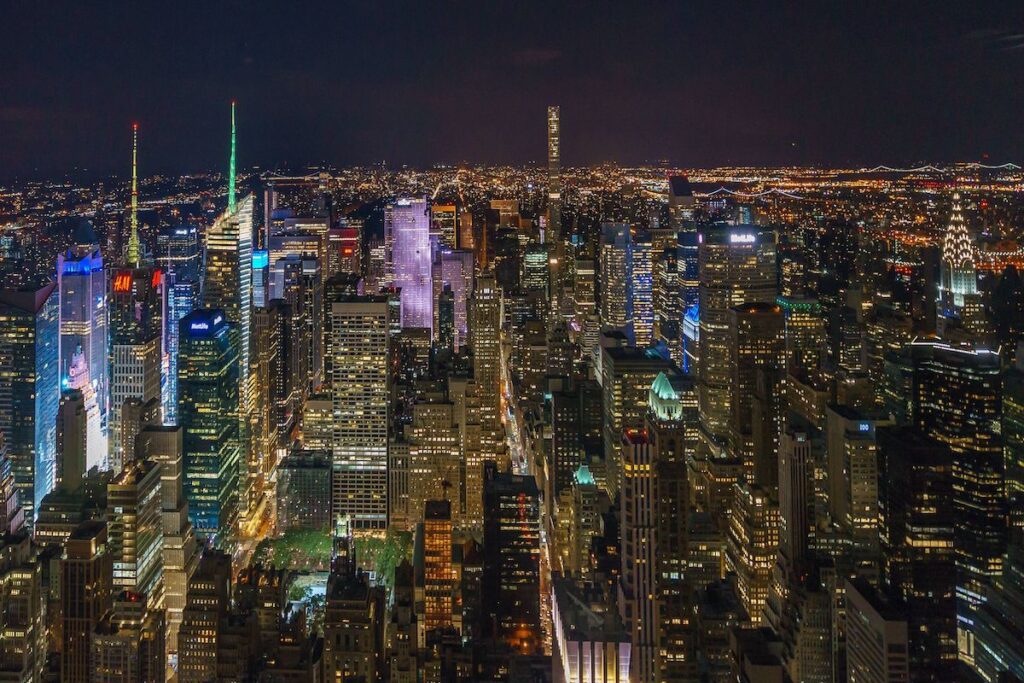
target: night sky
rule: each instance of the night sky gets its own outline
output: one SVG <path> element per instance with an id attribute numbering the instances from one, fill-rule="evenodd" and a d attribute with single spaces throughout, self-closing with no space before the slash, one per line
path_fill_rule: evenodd
<path id="1" fill-rule="evenodd" d="M 4 3 L 0 32 L 0 178 L 59 176 L 85 166 L 90 174 L 128 171 L 131 121 L 140 121 L 142 174 L 220 169 L 227 157 L 229 101 L 238 99 L 240 167 L 328 162 L 338 164 L 521 163 L 545 159 L 545 105 L 557 102 L 562 107 L 564 165 L 669 160 L 680 167 L 733 163 L 888 163 L 960 160 L 1024 161 L 1024 2 L 869 2 L 834 0 L 815 2 L 437 2 L 241 2 L 81 3 L 15 1 Z"/>

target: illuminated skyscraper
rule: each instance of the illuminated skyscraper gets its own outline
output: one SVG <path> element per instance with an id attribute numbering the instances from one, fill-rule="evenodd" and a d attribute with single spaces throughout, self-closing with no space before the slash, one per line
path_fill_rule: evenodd
<path id="1" fill-rule="evenodd" d="M 59 366 L 59 305 L 55 282 L 34 290 L 0 290 L 0 436 L 7 449 L 15 484 L 27 524 L 30 528 L 43 497 L 56 485 L 57 419 L 60 397 Z"/>
<path id="2" fill-rule="evenodd" d="M 162 598 L 162 563 L 161 553 L 163 538 L 161 512 L 161 466 L 153 461 L 137 460 L 128 464 L 107 486 L 107 508 L 108 540 L 113 559 L 113 585 L 117 588 L 146 594 L 155 606 Z"/>
<path id="3" fill-rule="evenodd" d="M 632 320 L 635 345 L 639 347 L 645 347 L 653 343 L 654 315 L 653 284 L 653 259 L 651 235 L 641 231 L 632 241 L 631 271 L 628 282 L 632 293 Z"/>
<path id="4" fill-rule="evenodd" d="M 977 276 L 975 268 L 976 250 L 966 224 L 960 202 L 960 196 L 957 191 L 953 196 L 953 204 L 949 223 L 944 238 L 942 250 L 941 273 L 937 306 L 938 315 L 937 328 L 940 336 L 944 336 L 950 319 L 956 319 L 971 333 L 980 334 L 985 332 L 985 319 L 984 304 L 977 288 Z"/>
<path id="5" fill-rule="evenodd" d="M 742 461 L 747 480 L 773 490 L 777 482 L 777 446 L 781 423 L 782 384 L 781 367 L 784 361 L 783 318 L 781 308 L 775 304 L 757 303 L 734 306 L 728 313 L 728 342 L 730 353 L 729 393 L 732 402 L 729 435 L 729 449 L 732 457 Z"/>
<path id="6" fill-rule="evenodd" d="M 390 316 L 387 296 L 378 295 L 335 299 L 330 306 L 332 338 L 331 384 L 334 419 L 333 453 L 334 477 L 332 499 L 335 522 L 347 515 L 354 530 L 384 530 L 387 523 L 387 478 L 390 375 L 388 368 L 390 341 Z"/>
<path id="7" fill-rule="evenodd" d="M 878 460 L 878 504 L 881 523 L 879 530 L 884 584 L 894 592 L 906 606 L 910 632 L 910 666 L 920 680 L 942 680 L 957 660 L 956 585 L 956 566 L 954 554 L 954 527 L 952 455 L 948 447 L 910 427 L 889 426 L 877 428 Z"/>
<path id="8" fill-rule="evenodd" d="M 167 370 L 164 388 L 164 420 L 166 424 L 177 424 L 177 372 L 179 349 L 179 321 L 199 305 L 201 284 L 201 255 L 197 227 L 189 225 L 170 228 L 158 235 L 157 263 L 162 266 L 166 275 L 166 315 L 164 349 L 167 360 Z"/>
<path id="9" fill-rule="evenodd" d="M 779 547 L 779 508 L 770 491 L 760 486 L 744 482 L 733 485 L 734 499 L 729 516 L 726 555 L 726 567 L 737 575 L 736 585 L 744 607 L 754 624 L 764 624 L 766 619 L 765 609 L 771 585 L 771 574 Z"/>
<path id="10" fill-rule="evenodd" d="M 684 311 L 699 303 L 699 261 L 698 257 L 699 245 L 698 236 L 693 220 L 694 199 L 692 189 L 686 176 L 669 176 L 669 204 L 670 226 L 677 235 L 678 245 L 677 249 L 678 261 L 677 267 L 681 302 Z"/>
<path id="11" fill-rule="evenodd" d="M 93 680 L 91 644 L 91 635 L 99 621 L 111 604 L 112 592 L 112 556 L 109 549 L 106 523 L 90 519 L 80 524 L 67 540 L 64 553 L 60 560 L 60 611 L 62 622 L 62 645 L 60 663 L 61 680 L 74 683 L 88 683 Z"/>
<path id="12" fill-rule="evenodd" d="M 401 324 L 403 328 L 433 328 L 432 263 L 429 234 L 430 228 L 429 212 L 426 199 L 401 198 L 388 205 L 385 214 L 385 236 L 390 246 L 391 261 L 394 274 L 394 286 L 401 289 Z"/>
<path id="13" fill-rule="evenodd" d="M 656 680 L 657 606 L 655 598 L 657 568 L 656 555 L 657 498 L 655 486 L 655 452 L 646 433 L 638 430 L 628 430 L 622 435 L 623 471 L 620 531 L 621 537 L 620 555 L 621 567 L 618 589 L 618 604 L 621 617 L 630 636 L 632 647 L 630 681 L 652 683 Z"/>
<path id="14" fill-rule="evenodd" d="M 239 361 L 237 329 L 229 324 L 223 312 L 218 310 L 198 309 L 181 320 L 179 372 L 179 421 L 184 431 L 183 438 L 185 474 L 185 494 L 188 501 L 189 517 L 196 534 L 205 541 L 214 542 L 233 532 L 238 513 L 240 465 L 239 435 Z"/>
<path id="15" fill-rule="evenodd" d="M 442 249 L 451 250 L 462 247 L 457 242 L 458 212 L 455 204 L 432 204 L 430 208 L 431 230 L 432 235 L 436 235 Z"/>
<path id="16" fill-rule="evenodd" d="M 236 204 L 234 197 L 234 175 L 229 178 L 231 196 L 228 209 L 207 232 L 206 275 L 203 287 L 203 305 L 207 310 L 221 310 L 227 322 L 233 326 L 237 337 L 235 348 L 237 354 L 238 406 L 235 417 L 238 421 L 237 445 L 239 450 L 238 457 L 247 465 L 251 438 L 250 430 L 254 389 L 250 380 L 252 312 L 252 247 L 254 208 L 254 196 L 250 194 Z M 253 479 L 247 471 L 242 481 L 236 483 L 240 493 L 237 502 L 238 514 L 247 519 L 256 504 L 251 486 Z M 232 142 L 232 166 L 234 166 L 234 142 Z M 200 513 L 193 511 L 194 519 Z M 234 141 L 234 125 L 231 137 Z"/>
<path id="17" fill-rule="evenodd" d="M 93 464 L 101 464 L 107 459 L 107 424 L 109 405 L 108 337 L 106 276 L 103 259 L 95 235 L 88 223 L 83 222 L 76 232 L 76 245 L 65 254 L 59 255 L 57 261 L 57 272 L 60 306 L 60 363 L 62 383 L 69 382 L 69 377 L 76 355 L 81 355 L 81 365 L 75 369 L 79 382 L 86 376 L 96 403 L 98 424 L 89 426 L 89 448 L 92 453 Z M 81 390 L 86 393 L 85 386 L 75 386 Z"/>
<path id="18" fill-rule="evenodd" d="M 959 652 L 962 660 L 972 663 L 974 654 L 973 631 L 977 610 L 984 601 L 985 587 L 1002 572 L 1006 540 L 1006 517 L 1003 448 L 999 421 L 1002 411 L 1002 384 L 1000 355 L 996 352 L 951 346 L 937 341 L 914 341 L 911 346 L 913 361 L 913 422 L 916 427 L 938 441 L 948 445 L 953 454 L 953 507 L 955 515 L 954 546 L 957 569 L 956 590 Z"/>
<path id="19" fill-rule="evenodd" d="M 626 331 L 631 335 L 633 320 L 633 289 L 631 280 L 632 272 L 632 238 L 630 226 L 624 223 L 606 223 L 602 225 L 600 260 L 600 321 L 602 330 L 615 329 Z"/>
<path id="20" fill-rule="evenodd" d="M 450 286 L 453 296 L 454 318 L 454 350 L 468 343 L 469 318 L 468 313 L 468 302 L 474 292 L 474 268 L 472 252 L 467 250 L 446 250 L 441 252 L 441 278 L 442 290 L 445 285 Z"/>
<path id="21" fill-rule="evenodd" d="M 557 244 L 561 239 L 561 199 L 560 128 L 560 107 L 550 105 L 547 109 L 548 172 L 548 228 L 551 232 L 551 242 Z"/>
<path id="22" fill-rule="evenodd" d="M 701 232 L 699 254 L 700 279 L 699 324 L 699 360 L 697 370 L 699 406 L 702 430 L 714 449 L 725 444 L 733 398 L 729 390 L 731 364 L 728 329 L 729 311 L 734 306 L 757 303 L 774 303 L 776 294 L 775 238 L 773 232 L 750 225 L 742 226 L 716 225 Z"/>
<path id="23" fill-rule="evenodd" d="M 165 643 L 168 656 L 176 656 L 178 651 L 178 635 L 186 602 L 188 583 L 197 568 L 200 555 L 188 513 L 188 504 L 184 496 L 183 481 L 184 468 L 183 453 L 183 429 L 178 426 L 144 428 L 138 438 L 137 456 L 141 460 L 147 460 L 157 463 L 161 469 L 161 490 L 160 494 L 162 534 L 160 551 L 163 577 L 163 605 L 166 611 L 166 628 Z"/>
<path id="24" fill-rule="evenodd" d="M 492 276 L 485 274 L 478 281 L 476 289 L 470 303 L 471 317 L 471 342 L 474 376 L 480 404 L 480 445 L 481 457 L 485 460 L 500 460 L 505 452 L 504 433 L 501 418 L 501 353 L 500 333 L 503 310 L 501 292 Z"/>
<path id="25" fill-rule="evenodd" d="M 164 275 L 158 267 L 116 268 L 111 272 L 111 284 L 109 300 L 109 315 L 111 350 L 110 369 L 111 406 L 109 423 L 110 445 L 108 466 L 117 476 L 125 464 L 128 445 L 122 443 L 123 433 L 122 414 L 126 401 L 136 400 L 143 404 L 153 401 L 159 403 L 161 396 L 161 360 L 162 356 Z"/>
<path id="26" fill-rule="evenodd" d="M 520 279 L 520 286 L 524 292 L 540 292 L 546 296 L 549 284 L 548 248 L 542 244 L 532 244 L 527 246 L 523 254 L 522 265 L 522 273 Z"/>
<path id="27" fill-rule="evenodd" d="M 533 477 L 499 472 L 495 462 L 484 462 L 483 531 L 484 565 L 483 584 L 485 619 L 489 631 L 485 635 L 521 654 L 536 654 L 542 647 L 540 601 L 540 523 L 539 492 Z"/>
<path id="28" fill-rule="evenodd" d="M 453 596 L 455 592 L 455 575 L 452 565 L 452 522 L 451 505 L 448 500 L 428 501 L 425 505 L 423 527 L 424 568 L 424 631 L 428 632 L 434 629 L 452 626 Z"/>

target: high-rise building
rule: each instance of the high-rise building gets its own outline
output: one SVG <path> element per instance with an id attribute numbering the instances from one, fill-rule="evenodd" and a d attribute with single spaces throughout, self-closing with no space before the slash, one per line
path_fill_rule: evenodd
<path id="1" fill-rule="evenodd" d="M 846 609 L 846 625 L 847 681 L 851 683 L 888 681 L 892 683 L 902 683 L 910 680 L 910 672 L 908 652 L 908 625 L 903 610 L 888 599 L 863 578 L 845 583 Z"/>
<path id="2" fill-rule="evenodd" d="M 65 386 L 80 389 L 83 394 L 92 394 L 96 409 L 88 418 L 90 422 L 87 432 L 90 466 L 101 465 L 106 461 L 107 443 L 106 421 L 109 407 L 107 293 L 103 258 L 91 228 L 84 222 L 76 237 L 77 245 L 66 253 L 58 256 L 57 267 L 60 313 L 60 357 L 61 379 Z M 77 386 L 71 387 L 73 367 Z"/>
<path id="3" fill-rule="evenodd" d="M 189 579 L 187 590 L 187 600 L 179 633 L 178 676 L 183 683 L 199 683 L 216 679 L 218 668 L 218 652 L 220 637 L 230 607 L 231 587 L 231 555 L 214 551 L 206 551 L 202 555 L 195 572 Z"/>
<path id="4" fill-rule="evenodd" d="M 654 320 L 654 290 L 653 269 L 654 257 L 651 236 L 649 232 L 640 232 L 633 237 L 631 246 L 630 273 L 627 286 L 631 290 L 632 302 L 632 327 L 635 345 L 642 348 L 648 346 L 653 342 Z"/>
<path id="5" fill-rule="evenodd" d="M 162 599 L 162 550 L 161 465 L 150 461 L 137 460 L 129 463 L 107 486 L 107 509 L 108 547 L 113 559 L 113 584 L 116 590 L 126 590 L 145 594 L 153 606 L 159 606 Z"/>
<path id="6" fill-rule="evenodd" d="M 600 254 L 600 322 L 602 330 L 621 330 L 632 335 L 633 315 L 633 289 L 632 285 L 633 259 L 633 239 L 630 225 L 625 223 L 603 223 L 602 228 Z"/>
<path id="7" fill-rule="evenodd" d="M 609 464 L 609 477 L 610 495 L 614 497 L 615 492 L 619 491 L 623 470 L 622 433 L 628 430 L 642 428 L 647 412 L 651 386 L 659 374 L 670 369 L 671 363 L 652 351 L 645 351 L 632 347 L 603 348 L 601 366 L 604 415 L 604 455 Z"/>
<path id="8" fill-rule="evenodd" d="M 522 259 L 522 272 L 520 276 L 520 287 L 525 292 L 537 292 L 546 296 L 548 291 L 549 283 L 548 247 L 543 244 L 531 244 L 525 248 Z"/>
<path id="9" fill-rule="evenodd" d="M 657 564 L 656 557 L 657 498 L 655 483 L 655 455 L 653 447 L 645 432 L 628 428 L 622 436 L 623 472 L 620 530 L 621 542 L 619 551 L 621 566 L 618 588 L 618 610 L 632 642 L 630 681 L 654 682 L 658 673 L 656 653 L 658 640 L 656 589 Z"/>
<path id="10" fill-rule="evenodd" d="M 203 307 L 208 310 L 220 310 L 228 324 L 232 325 L 236 336 L 235 349 L 237 356 L 237 388 L 238 404 L 234 416 L 238 424 L 236 439 L 239 459 L 246 465 L 249 458 L 254 391 L 250 379 L 252 342 L 252 263 L 255 199 L 252 193 L 236 203 L 234 192 L 234 175 L 229 178 L 229 209 L 217 219 L 206 233 L 206 272 L 203 287 Z M 235 506 L 240 517 L 248 519 L 255 501 L 251 486 L 253 479 L 247 472 L 245 477 L 234 485 L 238 489 Z M 232 140 L 234 140 L 234 105 L 232 111 Z M 231 167 L 234 167 L 234 143 L 232 143 Z M 198 512 L 192 509 L 193 519 Z M 198 532 L 200 527 L 194 523 Z"/>
<path id="11" fill-rule="evenodd" d="M 504 430 L 501 419 L 501 323 L 503 316 L 502 293 L 491 275 L 483 275 L 479 279 L 470 303 L 471 327 L 471 344 L 474 378 L 479 398 L 480 414 L 480 452 L 483 460 L 500 460 L 505 453 Z"/>
<path id="12" fill-rule="evenodd" d="M 953 196 L 952 212 L 942 246 L 941 275 L 937 304 L 938 318 L 936 326 L 939 335 L 945 337 L 951 321 L 958 321 L 971 335 L 982 335 L 986 332 L 984 303 L 977 289 L 977 276 L 975 268 L 976 250 L 965 221 L 958 191 Z"/>
<path id="13" fill-rule="evenodd" d="M 41 500 L 56 486 L 57 420 L 60 398 L 59 367 L 59 301 L 55 282 L 34 290 L 0 290 L 0 435 L 7 449 L 14 481 L 25 516 L 25 521 L 30 529 Z"/>
<path id="14" fill-rule="evenodd" d="M 162 350 L 165 282 L 163 271 L 155 267 L 115 268 L 111 273 L 111 284 L 109 301 L 110 370 L 109 468 L 117 475 L 127 462 L 126 455 L 127 444 L 122 443 L 124 428 L 122 414 L 126 402 L 136 400 L 142 404 L 161 399 Z"/>
<path id="15" fill-rule="evenodd" d="M 221 540 L 233 531 L 238 514 L 240 463 L 239 426 L 239 360 L 237 328 L 228 323 L 223 312 L 218 310 L 199 309 L 186 316 L 180 323 L 179 402 L 179 421 L 184 430 L 183 439 L 185 471 L 185 493 L 189 506 L 189 518 L 197 536 L 208 541 Z"/>
<path id="16" fill-rule="evenodd" d="M 957 660 L 956 587 L 956 566 L 954 554 L 954 530 L 952 454 L 947 446 L 911 427 L 886 426 L 877 428 L 878 462 L 878 504 L 881 523 L 879 530 L 884 584 L 906 605 L 910 642 L 910 665 L 914 675 L 922 680 L 941 680 Z"/>
<path id="17" fill-rule="evenodd" d="M 187 501 L 184 495 L 183 480 L 184 471 L 183 428 L 179 426 L 151 426 L 142 430 L 137 438 L 136 454 L 139 459 L 151 461 L 159 465 L 161 482 L 161 554 L 163 591 L 162 601 L 165 612 L 166 633 L 164 639 L 168 659 L 176 657 L 179 650 L 178 636 L 186 603 L 189 580 L 196 570 L 200 554 L 189 518 Z"/>
<path id="18" fill-rule="evenodd" d="M 764 624 L 766 619 L 765 609 L 771 584 L 771 574 L 779 545 L 779 507 L 771 492 L 757 485 L 743 482 L 734 486 L 734 499 L 729 517 L 726 556 L 726 567 L 737 574 L 737 589 L 745 609 L 754 624 Z"/>
<path id="19" fill-rule="evenodd" d="M 553 580 L 552 593 L 552 626 L 556 648 L 554 666 L 555 680 L 571 683 L 622 683 L 630 679 L 632 648 L 629 635 L 616 612 L 606 608 L 603 597 L 591 588 L 566 577 Z"/>
<path id="20" fill-rule="evenodd" d="M 332 461 L 330 451 L 301 450 L 292 452 L 282 459 L 277 471 L 276 509 L 277 513 L 276 527 L 280 533 L 294 529 L 310 529 L 324 532 L 330 528 L 331 521 Z"/>
<path id="21" fill-rule="evenodd" d="M 859 573 L 873 576 L 877 574 L 879 558 L 878 458 L 876 436 L 877 421 L 855 409 L 840 405 L 830 405 L 826 412 L 826 447 L 829 517 L 851 544 L 851 557 Z"/>
<path id="22" fill-rule="evenodd" d="M 551 241 L 557 244 L 561 238 L 561 173 L 560 118 L 560 107 L 556 105 L 547 107 L 548 175 L 548 225 L 552 235 Z"/>
<path id="23" fill-rule="evenodd" d="M 440 254 L 441 285 L 451 287 L 454 318 L 454 333 L 453 347 L 455 351 L 468 343 L 469 319 L 468 302 L 474 294 L 474 268 L 472 252 L 467 250 L 444 250 Z"/>
<path id="24" fill-rule="evenodd" d="M 957 599 L 958 645 L 961 659 L 970 663 L 973 659 L 973 627 L 977 609 L 984 601 L 984 586 L 1001 573 L 1006 540 L 1006 517 L 1003 450 L 1000 429 L 1002 406 L 1001 358 L 997 352 L 953 346 L 937 341 L 915 341 L 911 346 L 913 362 L 913 425 L 931 437 L 949 446 L 953 454 L 953 508 L 955 516 L 954 545 L 957 569 Z"/>
<path id="25" fill-rule="evenodd" d="M 728 313 L 728 343 L 730 354 L 729 394 L 731 401 L 730 427 L 728 444 L 732 457 L 743 462 L 743 469 L 747 480 L 773 491 L 777 483 L 777 457 L 779 432 L 781 428 L 782 380 L 780 369 L 784 361 L 783 315 L 779 305 L 764 303 L 752 303 L 735 306 Z"/>
<path id="26" fill-rule="evenodd" d="M 156 260 L 166 273 L 166 313 L 164 351 L 167 359 L 166 378 L 164 389 L 164 419 L 166 424 L 177 424 L 177 369 L 179 354 L 179 323 L 183 317 L 199 306 L 201 289 L 201 272 L 202 258 L 197 227 L 190 225 L 167 228 L 158 236 Z"/>
<path id="27" fill-rule="evenodd" d="M 57 426 L 57 445 L 56 486 L 67 491 L 73 491 L 79 486 L 87 469 L 86 465 L 87 421 L 84 399 L 81 390 L 67 390 L 61 393 Z"/>
<path id="28" fill-rule="evenodd" d="M 457 242 L 458 213 L 456 204 L 447 204 L 435 203 L 430 205 L 431 237 L 436 236 L 440 248 L 451 250 L 462 247 Z"/>
<path id="29" fill-rule="evenodd" d="M 726 442 L 733 398 L 730 392 L 731 353 L 728 330 L 730 309 L 745 304 L 774 303 L 776 286 L 775 239 L 773 232 L 754 226 L 716 226 L 700 232 L 699 265 L 700 269 L 699 308 L 699 358 L 697 370 L 699 407 L 703 435 L 712 451 L 720 450 Z"/>
<path id="30" fill-rule="evenodd" d="M 425 632 L 452 626 L 453 600 L 456 579 L 452 564 L 452 514 L 450 500 L 427 501 L 424 511 L 423 531 L 424 567 L 424 613 L 423 628 Z"/>
<path id="31" fill-rule="evenodd" d="M 976 645 L 975 670 L 988 683 L 995 683 L 1003 679 L 1007 672 L 1018 679 L 1024 678 L 1024 548 L 1018 535 L 1009 545 L 1003 568 L 1003 574 L 994 580 L 989 590 L 986 602 L 979 611 L 976 623 Z"/>
<path id="32" fill-rule="evenodd" d="M 47 645 L 51 635 L 47 633 L 47 621 L 44 617 L 48 600 L 44 594 L 43 573 L 44 567 L 28 534 L 20 533 L 16 535 L 5 535 L 0 542 L 0 599 L 5 607 L 0 613 L 0 626 L 4 630 L 3 645 L 0 656 L 4 678 L 11 681 L 42 681 L 46 663 Z"/>
<path id="33" fill-rule="evenodd" d="M 383 530 L 387 523 L 387 466 L 390 387 L 389 359 L 390 341 L 390 312 L 387 296 L 376 295 L 334 300 L 330 308 L 332 339 L 331 382 L 335 420 L 333 444 L 334 479 L 332 500 L 334 520 L 348 515 L 354 530 Z"/>
<path id="34" fill-rule="evenodd" d="M 103 615 L 92 634 L 92 652 L 94 672 L 92 679 L 95 683 L 127 683 L 131 681 L 157 681 L 166 678 L 163 612 L 153 608 L 146 595 L 128 591 L 119 591 L 114 599 L 112 608 Z"/>
<path id="35" fill-rule="evenodd" d="M 540 525 L 539 492 L 532 477 L 499 472 L 494 461 L 484 461 L 483 547 L 484 553 L 483 595 L 488 597 L 484 606 L 487 629 L 485 634 L 519 654 L 533 654 L 539 652 L 542 645 L 540 601 Z"/>
<path id="36" fill-rule="evenodd" d="M 400 198 L 387 206 L 385 213 L 385 238 L 389 245 L 390 261 L 394 274 L 393 285 L 401 291 L 401 324 L 403 328 L 420 328 L 433 329 L 432 258 L 429 235 L 430 227 L 429 209 L 425 198 Z"/>
<path id="37" fill-rule="evenodd" d="M 91 646 L 91 636 L 101 618 L 110 607 L 112 600 L 112 556 L 108 548 L 106 523 L 90 520 L 78 526 L 67 541 L 60 563 L 61 582 L 60 591 L 62 625 L 61 680 L 77 683 L 88 683 L 93 680 L 93 660 Z"/>

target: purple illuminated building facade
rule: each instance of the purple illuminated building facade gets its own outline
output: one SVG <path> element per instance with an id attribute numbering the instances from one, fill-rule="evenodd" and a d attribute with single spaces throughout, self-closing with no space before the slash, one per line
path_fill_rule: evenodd
<path id="1" fill-rule="evenodd" d="M 387 206 L 385 217 L 385 238 L 389 248 L 394 276 L 394 285 L 401 290 L 401 328 L 433 328 L 433 307 L 429 208 L 424 198 L 400 198 Z"/>

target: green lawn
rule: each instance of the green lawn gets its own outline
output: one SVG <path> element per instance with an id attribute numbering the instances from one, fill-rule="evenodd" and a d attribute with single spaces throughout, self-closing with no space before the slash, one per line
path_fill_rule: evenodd
<path id="1" fill-rule="evenodd" d="M 329 570 L 332 548 L 331 538 L 326 530 L 313 530 L 293 529 L 279 537 L 265 539 L 258 545 L 252 561 L 280 568 L 299 570 Z"/>
<path id="2" fill-rule="evenodd" d="M 375 572 L 377 583 L 384 586 L 390 591 L 393 585 L 395 568 L 404 559 L 412 559 L 412 534 L 408 532 L 400 532 L 389 530 L 383 538 L 377 537 L 356 537 L 356 558 L 359 566 L 371 569 Z"/>

